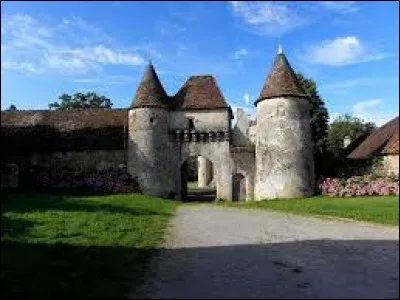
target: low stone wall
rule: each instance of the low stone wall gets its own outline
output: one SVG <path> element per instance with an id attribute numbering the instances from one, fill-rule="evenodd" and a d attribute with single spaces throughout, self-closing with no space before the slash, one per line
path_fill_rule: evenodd
<path id="1" fill-rule="evenodd" d="M 25 155 L 18 154 L 16 155 L 9 155 L 3 158 L 3 163 L 6 165 L 13 164 L 18 166 L 20 176 L 24 177 L 24 180 L 30 180 L 25 176 L 32 167 L 37 167 L 54 170 L 60 170 L 67 167 L 68 168 L 83 172 L 94 171 L 100 171 L 112 168 L 122 168 L 126 167 L 126 151 L 122 150 L 104 151 L 106 150 L 87 150 L 83 151 L 54 152 L 48 153 L 32 153 Z M 19 183 L 24 184 L 24 181 Z"/>
<path id="2" fill-rule="evenodd" d="M 254 149 L 247 147 L 230 147 L 231 165 L 231 173 L 233 177 L 236 174 L 241 174 L 245 179 L 246 201 L 252 200 L 254 199 L 255 161 L 255 154 Z"/>
<path id="3" fill-rule="evenodd" d="M 385 175 L 396 174 L 394 175 L 399 175 L 399 155 L 387 155 L 383 157 L 382 164 L 382 171 Z"/>
<path id="4" fill-rule="evenodd" d="M 18 187 L 19 171 L 18 165 L 14 164 L 1 164 L 1 189 L 9 189 L 16 188 Z"/>

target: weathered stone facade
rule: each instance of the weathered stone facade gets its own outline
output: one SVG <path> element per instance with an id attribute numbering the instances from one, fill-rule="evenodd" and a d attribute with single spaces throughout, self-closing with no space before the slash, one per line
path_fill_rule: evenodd
<path id="1" fill-rule="evenodd" d="M 256 164 L 257 171 L 255 191 L 256 199 L 273 198 L 286 198 L 310 196 L 313 192 L 314 178 L 314 168 L 309 115 L 308 100 L 301 98 L 278 97 L 257 103 L 257 117 Z"/>
<path id="2" fill-rule="evenodd" d="M 152 195 L 182 199 L 186 185 L 183 166 L 189 156 L 200 156 L 199 173 L 199 184 L 204 187 L 210 176 L 210 167 L 206 164 L 207 159 L 212 163 L 213 175 L 218 198 L 242 200 L 273 198 L 285 198 L 309 196 L 313 193 L 314 183 L 313 159 L 308 102 L 307 96 L 298 84 L 297 79 L 284 54 L 278 54 L 271 73 L 257 101 L 257 124 L 253 127 L 242 109 L 237 111 L 235 124 L 232 129 L 230 110 L 212 76 L 192 76 L 174 97 L 167 96 L 152 66 L 147 69 L 135 97 L 129 116 L 128 169 L 131 174 L 136 177 L 143 190 Z"/>
<path id="3" fill-rule="evenodd" d="M 399 155 L 393 154 L 388 154 L 383 157 L 382 165 L 383 167 L 383 171 L 385 175 L 390 175 L 392 174 L 399 175 Z"/>

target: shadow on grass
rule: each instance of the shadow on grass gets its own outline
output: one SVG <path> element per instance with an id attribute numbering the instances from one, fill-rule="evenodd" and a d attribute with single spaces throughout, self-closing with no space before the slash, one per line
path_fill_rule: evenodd
<path id="1" fill-rule="evenodd" d="M 147 208 L 137 200 L 136 202 L 134 197 L 147 197 L 143 195 L 132 195 L 131 207 L 124 205 L 116 205 L 87 200 L 84 199 L 89 197 L 116 196 L 115 194 L 109 194 L 89 193 L 72 195 L 63 193 L 45 193 L 41 194 L 15 193 L 3 193 L 1 196 L 2 212 L 8 212 L 21 213 L 37 211 L 54 211 L 77 212 L 81 211 L 86 212 L 99 212 L 118 213 L 134 215 L 171 215 L 171 214 Z"/>
<path id="2" fill-rule="evenodd" d="M 27 233 L 30 229 L 31 228 L 32 228 L 39 223 L 38 222 L 28 221 L 30 220 L 18 219 L 13 219 L 6 216 L 5 217 L 2 213 L 1 218 L 1 234 L 2 238 L 7 235 L 7 237 L 15 238 L 21 236 L 22 236 Z"/>
<path id="3" fill-rule="evenodd" d="M 21 242 L 1 241 L 1 276 L 2 286 L 1 293 L 3 297 L 24 298 L 28 296 L 34 298 L 40 297 L 63 298 L 72 298 L 77 299 L 85 297 L 107 298 L 123 298 L 125 293 L 136 283 L 140 283 L 146 264 L 150 257 L 156 253 L 156 249 L 140 249 L 133 247 L 119 247 L 77 246 L 62 244 L 26 243 Z"/>

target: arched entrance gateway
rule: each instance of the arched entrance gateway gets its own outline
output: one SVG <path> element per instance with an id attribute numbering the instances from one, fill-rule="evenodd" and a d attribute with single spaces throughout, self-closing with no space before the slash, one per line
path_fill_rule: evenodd
<path id="1" fill-rule="evenodd" d="M 191 157 L 197 159 L 198 171 L 197 189 L 209 189 L 208 199 L 217 199 L 232 200 L 232 174 L 242 170 L 250 174 L 254 168 L 254 150 L 251 159 L 242 164 L 241 153 L 237 153 L 232 157 L 231 122 L 233 115 L 232 110 L 226 102 L 213 76 L 191 76 L 174 97 L 170 97 L 166 94 L 152 65 L 150 64 L 138 88 L 132 107 L 129 111 L 128 170 L 137 180 L 143 192 L 154 196 L 174 198 L 178 200 L 190 200 L 193 186 L 190 176 Z"/>
<path id="2" fill-rule="evenodd" d="M 176 152 L 179 156 L 179 162 L 176 169 L 175 182 L 175 194 L 177 200 L 188 201 L 193 201 L 200 200 L 209 201 L 217 199 L 230 199 L 231 195 L 230 186 L 231 186 L 229 144 L 229 131 L 225 132 L 221 131 L 196 132 L 194 129 L 192 132 L 176 130 L 177 139 L 175 144 Z"/>
<path id="3" fill-rule="evenodd" d="M 213 166 L 212 162 L 208 159 L 202 156 L 191 156 L 184 162 L 183 162 L 180 170 L 181 174 L 181 194 L 180 198 L 184 201 L 211 201 L 215 200 L 216 196 L 216 188 L 214 180 L 213 170 Z"/>

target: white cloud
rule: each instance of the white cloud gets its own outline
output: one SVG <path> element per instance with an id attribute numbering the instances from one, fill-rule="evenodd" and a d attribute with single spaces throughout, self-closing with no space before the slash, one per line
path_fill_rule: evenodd
<path id="1" fill-rule="evenodd" d="M 250 104 L 250 97 L 248 93 L 245 93 L 243 99 L 244 97 L 245 104 L 248 105 Z"/>
<path id="2" fill-rule="evenodd" d="M 63 18 L 61 22 L 63 26 L 64 25 L 68 27 L 72 27 L 69 29 L 77 29 L 87 33 L 91 36 L 96 38 L 96 40 L 106 42 L 112 42 L 112 38 L 103 32 L 103 30 L 91 24 L 79 17 L 75 16 L 72 16 L 68 18 Z"/>
<path id="3" fill-rule="evenodd" d="M 340 81 L 324 84 L 320 86 L 321 90 L 332 90 L 336 92 L 343 92 L 348 89 L 356 87 L 369 86 L 374 85 L 378 86 L 384 83 L 391 82 L 391 83 L 395 82 L 397 83 L 399 79 L 398 77 L 394 76 L 392 77 L 371 77 L 347 79 L 347 80 Z"/>
<path id="4" fill-rule="evenodd" d="M 290 3 L 270 1 L 253 1 L 249 2 L 241 1 L 229 1 L 234 14 L 236 16 L 243 22 L 247 29 L 254 33 L 267 36 L 277 36 L 287 32 L 305 24 L 307 18 L 304 16 L 300 16 L 296 10 L 289 7 Z"/>
<path id="5" fill-rule="evenodd" d="M 91 71 L 100 72 L 102 68 L 109 65 L 140 66 L 146 64 L 146 60 L 142 56 L 143 51 L 137 47 L 133 50 L 119 49 L 107 44 L 111 39 L 98 28 L 78 17 L 64 18 L 58 25 L 50 24 L 45 25 L 27 14 L 16 14 L 12 15 L 5 15 L 2 19 L 2 46 L 1 50 L 2 62 L 2 69 L 35 73 L 54 72 L 62 74 L 87 73 Z M 105 43 L 95 43 L 101 40 Z M 144 49 L 149 51 L 152 49 Z"/>
<path id="6" fill-rule="evenodd" d="M 123 84 L 128 82 L 132 82 L 133 80 L 131 76 L 113 75 L 114 76 L 99 77 L 79 78 L 75 78 L 70 81 L 77 83 L 100 84 L 114 85 Z"/>
<path id="7" fill-rule="evenodd" d="M 312 46 L 306 53 L 300 57 L 310 63 L 333 66 L 340 66 L 364 62 L 384 59 L 388 57 L 388 55 L 380 53 L 372 53 L 366 49 L 365 45 L 356 37 L 352 36 L 348 36 L 346 37 L 339 37 L 332 40 L 326 40 L 317 45 Z"/>
<path id="8" fill-rule="evenodd" d="M 87 61 L 91 61 L 100 63 L 105 64 L 114 64 L 131 65 L 136 66 L 145 64 L 146 62 L 140 55 L 126 51 L 116 50 L 111 49 L 103 45 L 96 45 L 96 46 L 57 51 L 57 53 L 68 55 L 72 56 L 72 58 L 76 58 Z"/>
<path id="9" fill-rule="evenodd" d="M 19 70 L 26 71 L 33 73 L 40 73 L 40 70 L 34 64 L 27 62 L 20 62 L 6 61 L 2 61 L 1 64 L 1 68 L 12 70 L 16 70 L 21 71 Z"/>
<path id="10" fill-rule="evenodd" d="M 354 79 L 350 79 L 338 82 L 335 82 L 327 84 L 321 85 L 321 89 L 330 90 L 338 90 L 351 88 L 359 86 L 363 86 L 374 81 L 374 79 L 372 78 L 356 78 Z"/>
<path id="11" fill-rule="evenodd" d="M 352 117 L 356 117 L 366 122 L 370 122 L 375 123 L 378 127 L 383 125 L 398 115 L 398 112 L 388 112 L 383 110 L 382 108 L 384 101 L 381 99 L 370 99 L 356 102 L 352 107 L 349 113 Z M 340 116 L 344 115 L 345 113 L 333 112 L 329 114 L 329 123 L 331 124 L 334 120 Z"/>
<path id="12" fill-rule="evenodd" d="M 248 53 L 247 49 L 243 48 L 241 49 L 240 49 L 236 51 L 235 52 L 233 56 L 234 59 L 239 60 L 247 56 L 248 56 Z"/>
<path id="13" fill-rule="evenodd" d="M 371 99 L 369 100 L 359 101 L 353 105 L 352 110 L 352 115 L 361 119 L 367 122 L 374 122 L 377 126 L 381 126 L 399 114 L 397 113 L 391 113 L 393 112 L 388 113 L 382 112 L 379 108 L 384 101 L 381 99 Z"/>
<path id="14" fill-rule="evenodd" d="M 330 10 L 343 14 L 353 13 L 359 10 L 358 2 L 354 1 L 320 1 L 316 3 L 318 3 L 322 5 L 324 7 Z"/>
<path id="15" fill-rule="evenodd" d="M 177 23 L 169 22 L 160 22 L 155 26 L 157 26 L 159 34 L 166 36 L 175 36 L 183 33 L 187 31 L 187 28 L 184 26 Z"/>
<path id="16" fill-rule="evenodd" d="M 333 112 L 329 114 L 329 124 L 331 124 L 334 120 L 340 116 L 340 113 L 336 112 Z"/>
<path id="17" fill-rule="evenodd" d="M 357 102 L 353 107 L 353 112 L 358 116 L 367 114 L 367 111 L 370 109 L 380 105 L 383 101 L 380 99 L 371 99 L 373 100 L 369 100 L 361 101 Z"/>

